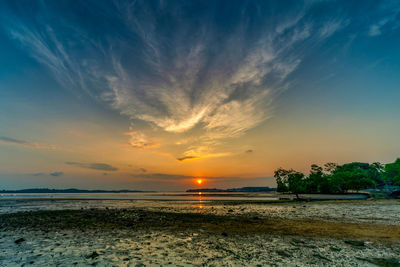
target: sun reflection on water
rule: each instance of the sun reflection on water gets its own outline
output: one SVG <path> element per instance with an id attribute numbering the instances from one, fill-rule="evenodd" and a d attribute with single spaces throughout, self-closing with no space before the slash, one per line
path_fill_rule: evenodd
<path id="1" fill-rule="evenodd" d="M 200 192 L 198 192 L 198 207 L 199 209 L 203 209 L 203 205 L 202 205 L 204 201 L 203 201 L 202 197 L 202 193 Z"/>

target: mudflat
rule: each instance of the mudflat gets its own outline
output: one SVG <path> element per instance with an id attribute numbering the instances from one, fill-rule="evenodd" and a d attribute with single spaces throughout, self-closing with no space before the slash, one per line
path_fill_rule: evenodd
<path id="1" fill-rule="evenodd" d="M 396 216 L 389 217 L 391 212 L 396 212 L 400 207 L 400 202 L 396 200 L 373 201 L 369 200 L 344 201 L 298 202 L 276 202 L 242 201 L 213 201 L 197 203 L 155 201 L 151 202 L 132 202 L 132 205 L 121 208 L 105 206 L 94 208 L 26 211 L 0 215 L 0 262 L 2 266 L 10 266 L 31 264 L 41 266 L 47 264 L 63 266 L 79 265 L 122 266 L 196 265 L 215 266 L 337 266 L 400 266 L 400 226 Z M 331 215 L 333 211 L 342 212 L 329 217 L 313 216 L 314 212 L 322 207 Z M 364 211 L 365 217 L 360 214 L 360 210 Z"/>

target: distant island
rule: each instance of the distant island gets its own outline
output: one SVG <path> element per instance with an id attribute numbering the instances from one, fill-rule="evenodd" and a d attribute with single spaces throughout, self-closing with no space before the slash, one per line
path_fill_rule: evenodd
<path id="1" fill-rule="evenodd" d="M 187 192 L 271 192 L 276 191 L 276 188 L 264 187 L 243 187 L 241 188 L 221 189 L 214 188 L 194 189 L 189 189 L 185 191 Z"/>
<path id="2" fill-rule="evenodd" d="M 87 190 L 71 188 L 69 189 L 58 189 L 38 188 L 33 188 L 31 189 L 11 190 L 0 190 L 0 194 L 8 193 L 6 194 L 15 193 L 129 193 L 148 192 L 154 192 L 156 191 L 151 191 L 131 190 Z"/>

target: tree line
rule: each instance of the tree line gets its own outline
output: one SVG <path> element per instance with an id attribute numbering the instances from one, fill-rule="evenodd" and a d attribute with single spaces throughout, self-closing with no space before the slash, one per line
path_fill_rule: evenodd
<path id="1" fill-rule="evenodd" d="M 357 191 L 362 189 L 371 188 L 382 187 L 386 185 L 400 185 L 400 157 L 395 162 L 384 165 L 378 162 L 370 164 L 368 163 L 354 162 L 341 165 L 334 163 L 327 163 L 322 167 L 312 163 L 310 172 L 308 176 L 292 169 L 287 170 L 282 168 L 277 169 L 273 174 L 276 179 L 278 192 L 289 192 L 295 194 L 297 198 L 299 193 L 322 193 L 326 194 L 339 193 L 345 193 L 349 191 Z"/>

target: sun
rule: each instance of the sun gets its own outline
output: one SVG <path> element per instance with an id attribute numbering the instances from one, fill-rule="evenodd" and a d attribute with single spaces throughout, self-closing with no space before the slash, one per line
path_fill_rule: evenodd
<path id="1" fill-rule="evenodd" d="M 195 181 L 199 184 L 202 184 L 203 182 L 203 180 L 201 179 L 197 179 L 197 181 Z"/>

